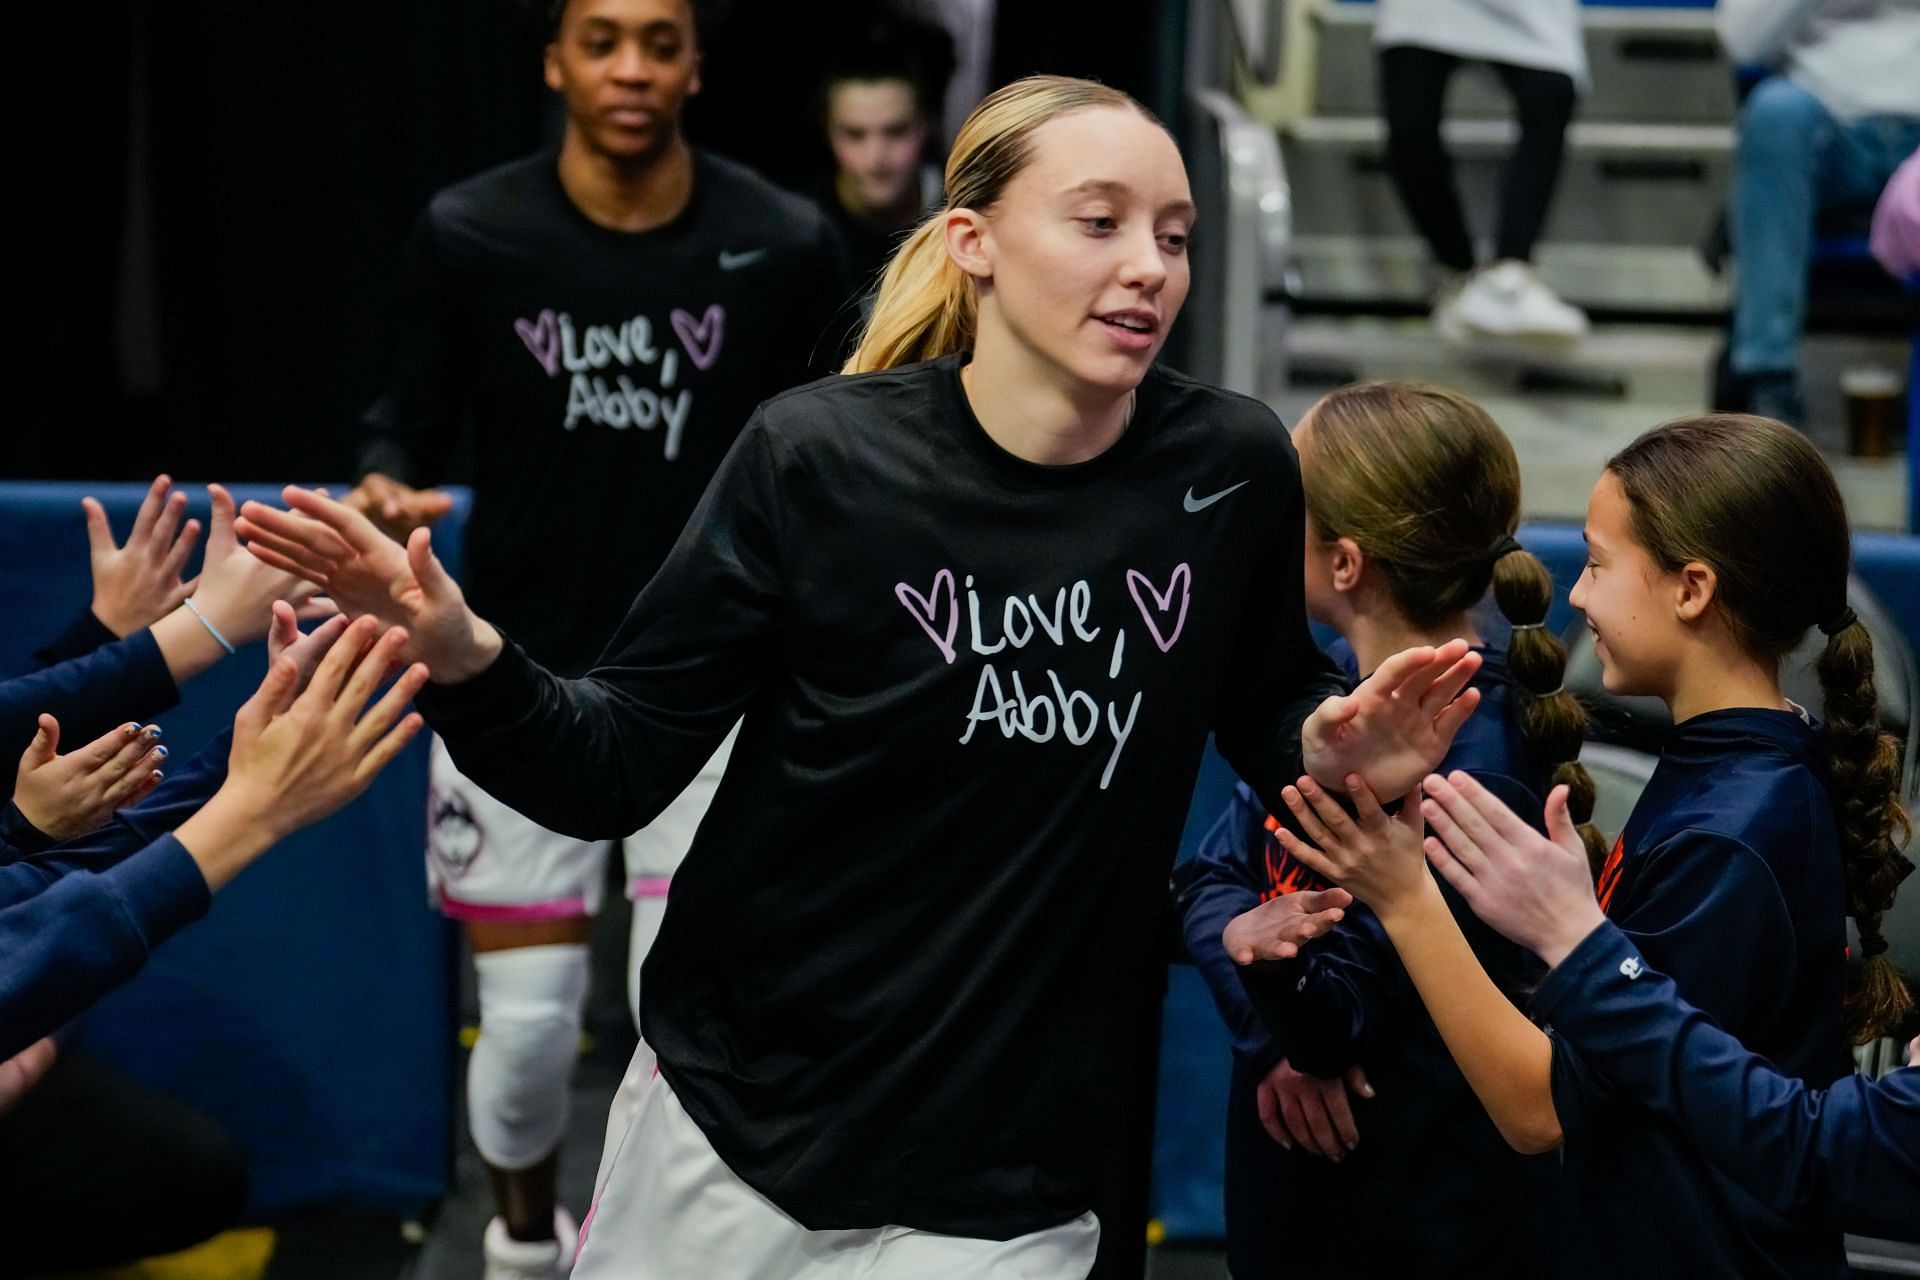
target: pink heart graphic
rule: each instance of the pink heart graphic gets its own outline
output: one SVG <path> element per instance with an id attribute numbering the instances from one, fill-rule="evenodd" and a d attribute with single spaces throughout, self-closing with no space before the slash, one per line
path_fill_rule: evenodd
<path id="1" fill-rule="evenodd" d="M 557 374 L 560 361 L 560 336 L 554 311 L 550 308 L 541 310 L 536 323 L 521 318 L 514 321 L 514 328 L 522 341 L 551 377 Z"/>
<path id="2" fill-rule="evenodd" d="M 718 358 L 721 348 L 725 322 L 725 311 L 718 303 L 707 308 L 703 318 L 696 321 L 690 312 L 676 308 L 671 313 L 672 325 L 692 361 L 702 371 L 709 369 Z"/>
<path id="3" fill-rule="evenodd" d="M 947 664 L 953 664 L 956 656 L 954 645 L 958 624 L 957 589 L 952 571 L 944 568 L 936 574 L 930 595 L 923 595 L 905 582 L 895 585 L 896 596 L 941 652 Z M 934 627 L 943 590 L 946 598 L 946 619 L 944 636 Z"/>
<path id="4" fill-rule="evenodd" d="M 1166 591 L 1160 592 L 1145 575 L 1135 570 L 1128 570 L 1126 577 L 1129 590 L 1158 648 L 1164 653 L 1170 650 L 1181 635 L 1190 600 L 1191 572 L 1188 564 L 1182 563 L 1175 568 Z M 1163 637 L 1157 618 L 1171 612 L 1176 591 L 1178 595 L 1178 610 L 1170 635 Z M 1143 586 L 1153 602 L 1152 608 L 1142 596 Z"/>

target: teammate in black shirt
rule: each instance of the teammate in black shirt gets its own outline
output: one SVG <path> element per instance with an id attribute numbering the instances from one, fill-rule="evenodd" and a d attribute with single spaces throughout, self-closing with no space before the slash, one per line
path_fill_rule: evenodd
<path id="1" fill-rule="evenodd" d="M 833 222 L 847 246 L 857 290 L 866 296 L 898 246 L 942 201 L 940 170 L 928 163 L 927 146 L 937 127 L 935 115 L 953 68 L 952 38 L 934 25 L 886 19 L 868 24 L 836 47 L 823 81 L 821 108 L 825 132 L 836 167 L 805 189 Z"/>
<path id="2" fill-rule="evenodd" d="M 465 584 L 472 598 L 544 664 L 571 675 L 586 671 L 660 562 L 757 402 L 823 371 L 839 354 L 821 335 L 850 290 L 836 236 L 816 209 L 733 163 L 690 147 L 679 128 L 682 104 L 700 85 L 696 22 L 688 0 L 573 0 L 556 6 L 545 79 L 567 104 L 566 134 L 557 154 L 540 153 L 461 182 L 435 196 L 406 245 L 400 361 L 387 391 L 368 413 L 362 481 L 348 501 L 401 536 L 447 509 L 444 493 L 412 487 L 443 478 L 460 432 L 472 432 L 474 506 L 467 532 Z M 555 1218 L 554 1165 L 586 983 L 585 939 L 600 896 L 607 840 L 580 841 L 530 822 L 463 777 L 436 741 L 428 870 L 440 908 L 466 924 L 477 958 L 483 1030 L 469 1067 L 469 1107 L 476 1144 L 492 1172 L 502 1216 L 488 1231 L 492 1275 L 551 1274 L 571 1256 L 570 1223 Z M 717 759 L 674 805 L 626 841 L 636 966 L 659 922 L 666 886 L 718 778 Z"/>
<path id="3" fill-rule="evenodd" d="M 762 406 L 595 671 L 571 681 L 543 669 L 470 608 L 417 532 L 403 552 L 352 510 L 308 490 L 285 491 L 294 512 L 250 505 L 246 529 L 256 555 L 304 568 L 347 609 L 402 620 L 444 684 L 420 703 L 465 768 L 535 819 L 584 837 L 617 833 L 659 810 L 742 714 L 740 741 L 681 873 L 646 974 L 642 1048 L 622 1089 L 575 1276 L 1085 1276 L 1098 1239 L 1089 1204 L 1133 1086 L 1128 1048 L 1154 1016 L 1167 876 L 1207 733 L 1271 805 L 1303 767 L 1339 787 L 1360 776 L 1398 794 L 1441 758 L 1478 697 L 1465 687 L 1479 665 L 1464 642 L 1396 654 L 1349 696 L 1309 635 L 1301 602 L 1303 511 L 1296 457 L 1269 408 L 1152 366 L 1187 291 L 1191 196 L 1173 139 L 1126 95 L 1086 82 L 1043 76 L 996 91 L 963 127 L 946 175 L 950 204 L 910 238 L 888 271 L 852 375 L 783 394 Z"/>

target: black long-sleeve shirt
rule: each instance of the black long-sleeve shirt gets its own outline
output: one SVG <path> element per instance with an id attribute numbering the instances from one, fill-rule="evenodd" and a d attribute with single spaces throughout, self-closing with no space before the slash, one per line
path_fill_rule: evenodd
<path id="1" fill-rule="evenodd" d="M 685 1107 L 733 1171 L 811 1229 L 899 1226 L 1004 1239 L 1069 1219 L 1088 1208 L 1126 1096 L 1116 1068 L 1156 1010 L 1131 978 L 1156 966 L 1170 868 L 1206 736 L 1273 802 L 1301 770 L 1300 726 L 1340 681 L 1307 632 L 1299 568 L 1304 524 L 1297 461 L 1281 426 L 1263 405 L 1155 369 L 1141 386 L 1131 428 L 1102 456 L 1074 466 L 1040 467 L 1003 452 L 972 417 L 952 358 L 813 385 L 763 405 L 600 663 L 586 679 L 558 679 L 512 646 L 475 680 L 423 692 L 419 704 L 468 776 L 543 825 L 583 838 L 617 835 L 645 822 L 683 787 L 739 715 L 746 717 L 731 763 L 681 870 L 644 977 L 643 1031 Z"/>
<path id="2" fill-rule="evenodd" d="M 522 159 L 457 184 L 435 196 L 409 238 L 402 267 L 399 358 L 387 390 L 366 416 L 360 472 L 379 471 L 414 486 L 446 481 L 464 429 L 471 432 L 473 505 L 467 527 L 463 585 L 478 610 L 507 627 L 541 661 L 568 675 L 586 671 L 666 553 L 756 403 L 836 367 L 845 328 L 832 323 L 852 291 L 839 238 L 814 205 L 730 161 L 696 150 L 690 203 L 670 224 L 626 234 L 593 224 L 566 196 L 551 152 Z"/>

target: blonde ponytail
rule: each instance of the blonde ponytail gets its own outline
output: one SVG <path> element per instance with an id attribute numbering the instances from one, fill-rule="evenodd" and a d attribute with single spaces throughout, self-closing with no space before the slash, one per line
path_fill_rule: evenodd
<path id="1" fill-rule="evenodd" d="M 949 258 L 944 241 L 945 211 L 928 218 L 897 248 L 882 277 L 874 305 L 859 344 L 841 372 L 850 374 L 895 367 L 971 348 L 974 335 L 977 302 L 974 282 Z"/>

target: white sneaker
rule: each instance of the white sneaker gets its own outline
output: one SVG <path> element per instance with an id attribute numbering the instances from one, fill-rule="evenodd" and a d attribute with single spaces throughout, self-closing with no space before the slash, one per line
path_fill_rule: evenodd
<path id="1" fill-rule="evenodd" d="M 555 1213 L 555 1239 L 548 1241 L 517 1241 L 509 1235 L 503 1219 L 495 1217 L 489 1222 L 484 1235 L 483 1244 L 486 1266 L 483 1280 L 565 1280 L 571 1271 L 578 1242 L 578 1227 L 563 1207 Z"/>
<path id="2" fill-rule="evenodd" d="M 1587 335 L 1590 326 L 1585 313 L 1559 299 L 1527 264 L 1508 260 L 1479 270 L 1446 306 L 1451 313 L 1441 331 L 1451 324 L 1478 335 L 1506 338 L 1542 338 L 1571 342 Z"/>

